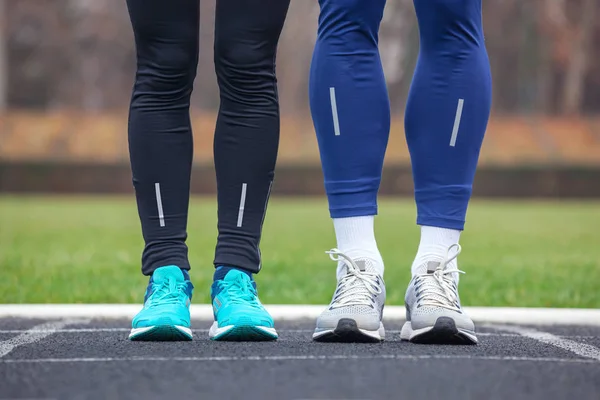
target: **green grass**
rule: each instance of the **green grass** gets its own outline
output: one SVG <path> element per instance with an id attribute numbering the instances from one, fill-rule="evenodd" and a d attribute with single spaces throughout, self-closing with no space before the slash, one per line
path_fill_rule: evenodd
<path id="1" fill-rule="evenodd" d="M 54 197 L 0 197 L 0 303 L 139 303 L 142 299 L 147 279 L 140 274 L 139 261 L 143 244 L 133 197 L 58 198 Z M 473 202 L 469 212 L 467 228 L 461 239 L 463 251 L 458 265 L 468 273 L 461 278 L 461 297 L 465 305 L 491 306 L 600 307 L 600 203 L 486 202 Z M 274 199 L 271 204 L 265 224 L 262 245 L 264 269 L 257 277 L 262 302 L 328 304 L 335 285 L 335 265 L 324 252 L 336 244 L 325 201 L 319 200 L 290 200 Z M 402 304 L 410 267 L 419 240 L 413 203 L 405 200 L 385 200 L 380 203 L 380 214 L 376 223 L 379 245 L 385 260 L 388 304 Z M 193 267 L 192 276 L 196 288 L 195 302 L 208 302 L 216 233 L 215 201 L 211 199 L 194 199 L 191 206 L 188 243 Z"/>

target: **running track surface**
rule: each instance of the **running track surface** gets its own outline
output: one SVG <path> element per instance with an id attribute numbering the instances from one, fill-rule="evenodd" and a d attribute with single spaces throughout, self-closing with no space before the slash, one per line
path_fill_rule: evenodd
<path id="1" fill-rule="evenodd" d="M 276 342 L 250 343 L 221 343 L 208 340 L 209 321 L 193 321 L 194 342 L 158 343 L 131 342 L 127 340 L 129 321 L 70 319 L 49 321 L 25 319 L 0 319 L 0 399 L 231 399 L 333 400 L 400 399 L 561 399 L 600 400 L 600 327 L 478 325 L 480 344 L 476 346 L 429 346 L 400 342 L 401 321 L 386 323 L 387 339 L 383 344 L 328 344 L 311 342 L 313 321 L 281 322 L 276 325 L 281 338 Z"/>

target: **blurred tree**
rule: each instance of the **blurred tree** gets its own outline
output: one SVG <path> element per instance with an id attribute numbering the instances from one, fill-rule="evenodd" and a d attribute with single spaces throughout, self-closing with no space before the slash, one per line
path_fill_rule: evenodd
<path id="1" fill-rule="evenodd" d="M 8 76 L 8 53 L 6 49 L 7 37 L 7 27 L 6 4 L 6 0 L 0 0 L 0 113 L 4 112 L 7 105 L 7 100 L 8 90 L 7 86 Z"/>
<path id="2" fill-rule="evenodd" d="M 577 114 L 581 112 L 584 95 L 584 88 L 586 76 L 589 71 L 588 69 L 590 56 L 593 50 L 591 36 L 593 35 L 595 26 L 598 6 L 598 0 L 583 0 L 577 18 L 571 24 L 573 42 L 570 47 L 570 55 L 563 87 L 562 110 L 563 114 Z M 564 9 L 564 0 L 561 0 L 565 15 L 567 10 Z"/>
<path id="3" fill-rule="evenodd" d="M 111 109 L 126 110 L 135 68 L 133 37 L 124 0 L 1 0 L 6 5 L 6 52 L 10 61 L 1 76 L 10 78 L 6 84 L 7 102 L 12 107 L 41 108 L 77 108 L 92 111 Z M 499 113 L 530 113 L 537 112 L 569 115 L 600 111 L 600 0 L 485 0 L 483 4 L 486 39 L 492 66 L 494 85 L 494 112 Z M 293 1 L 281 40 L 277 63 L 283 113 L 306 113 L 308 104 L 308 75 L 317 26 L 318 6 L 317 1 Z M 380 34 L 380 46 L 394 112 L 402 113 L 418 51 L 418 29 L 411 0 L 389 0 Z M 192 104 L 196 108 L 213 111 L 218 107 L 218 95 L 212 58 L 215 0 L 201 0 L 201 53 Z"/>
<path id="4" fill-rule="evenodd" d="M 380 50 L 392 106 L 394 113 L 401 110 L 405 107 L 406 94 L 409 89 L 412 74 L 418 54 L 418 30 L 412 0 L 397 0 L 387 2 L 384 17 L 380 30 Z"/>
<path id="5" fill-rule="evenodd" d="M 543 60 L 546 64 L 550 64 L 554 67 L 555 75 L 561 77 L 557 80 L 562 81 L 559 98 L 559 113 L 570 115 L 583 112 L 586 86 L 586 79 L 591 70 L 590 60 L 594 59 L 593 55 L 599 51 L 598 44 L 594 44 L 593 37 L 599 29 L 597 18 L 599 4 L 596 0 L 538 0 L 540 34 L 546 36 L 545 45 L 551 49 L 552 58 Z M 549 76 L 545 76 L 545 85 L 554 85 Z M 550 75 L 547 70 L 544 75 Z M 596 74 L 600 73 L 597 69 Z"/>

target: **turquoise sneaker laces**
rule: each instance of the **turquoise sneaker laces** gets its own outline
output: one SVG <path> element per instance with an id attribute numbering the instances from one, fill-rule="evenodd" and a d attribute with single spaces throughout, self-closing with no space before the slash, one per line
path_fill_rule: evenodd
<path id="1" fill-rule="evenodd" d="M 249 305 L 254 308 L 261 309 L 262 307 L 258 300 L 257 293 L 253 286 L 244 279 L 240 277 L 240 278 L 230 281 L 222 280 L 220 283 L 228 294 L 228 301 L 232 304 Z"/>
<path id="2" fill-rule="evenodd" d="M 152 284 L 153 293 L 149 298 L 149 308 L 157 305 L 176 304 L 180 303 L 185 305 L 186 301 L 182 294 L 185 290 L 187 282 L 179 282 L 173 277 L 168 277 L 167 280 L 159 284 Z"/>

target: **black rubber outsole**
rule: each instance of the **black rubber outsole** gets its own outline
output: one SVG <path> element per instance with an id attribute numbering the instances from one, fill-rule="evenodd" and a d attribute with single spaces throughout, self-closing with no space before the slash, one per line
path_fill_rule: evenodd
<path id="1" fill-rule="evenodd" d="M 459 331 L 456 327 L 455 321 L 451 318 L 447 317 L 439 317 L 432 329 L 416 336 L 410 340 L 411 343 L 420 344 L 454 345 L 475 345 L 478 343 L 475 342 L 465 334 Z"/>
<path id="2" fill-rule="evenodd" d="M 313 339 L 314 341 L 328 343 L 334 342 L 351 343 L 380 343 L 384 339 L 378 339 L 361 332 L 354 320 L 350 319 L 340 319 L 336 327 L 333 331 L 314 338 Z"/>

